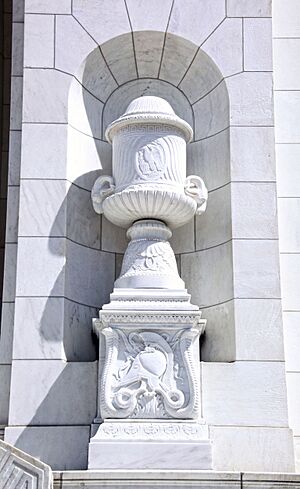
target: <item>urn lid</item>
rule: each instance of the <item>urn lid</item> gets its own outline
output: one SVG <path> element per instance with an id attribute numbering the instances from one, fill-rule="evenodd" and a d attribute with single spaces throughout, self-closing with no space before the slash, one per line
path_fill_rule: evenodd
<path id="1" fill-rule="evenodd" d="M 187 143 L 193 138 L 193 130 L 187 122 L 177 116 L 169 103 L 162 98 L 154 96 L 144 96 L 133 100 L 128 106 L 124 114 L 110 124 L 107 128 L 105 134 L 107 140 L 111 143 L 115 134 L 119 129 L 128 125 L 149 124 L 167 124 L 173 126 L 182 131 Z"/>

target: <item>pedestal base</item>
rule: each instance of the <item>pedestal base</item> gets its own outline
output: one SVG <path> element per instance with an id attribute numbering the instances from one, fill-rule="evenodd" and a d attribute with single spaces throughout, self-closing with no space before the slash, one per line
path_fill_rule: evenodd
<path id="1" fill-rule="evenodd" d="M 208 430 L 206 425 L 192 421 L 172 422 L 157 421 L 153 422 L 115 421 L 105 421 L 99 428 L 95 436 L 90 440 L 88 469 L 161 469 L 212 470 L 212 462 L 211 443 L 208 439 Z"/>

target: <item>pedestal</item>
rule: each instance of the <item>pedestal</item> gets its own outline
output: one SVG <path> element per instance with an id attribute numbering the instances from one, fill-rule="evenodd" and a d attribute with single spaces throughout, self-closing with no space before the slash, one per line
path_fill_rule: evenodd
<path id="1" fill-rule="evenodd" d="M 126 421 L 106 420 L 100 427 L 95 435 L 91 440 L 89 446 L 89 469 L 144 469 L 189 469 L 208 470 L 212 468 L 211 444 L 208 439 L 208 427 L 203 423 L 188 421 L 166 421 L 160 420 Z"/>
<path id="2" fill-rule="evenodd" d="M 190 305 L 190 297 L 185 290 L 123 289 L 116 289 L 111 296 L 111 302 L 101 310 L 99 319 L 94 319 L 94 327 L 100 339 L 98 416 L 95 422 L 101 423 L 89 446 L 89 469 L 114 468 L 156 468 L 167 469 L 184 468 L 208 470 L 212 468 L 211 445 L 208 435 L 208 430 L 201 416 L 200 362 L 199 351 L 199 338 L 205 327 L 205 321 L 201 319 L 201 313 L 197 306 Z"/>

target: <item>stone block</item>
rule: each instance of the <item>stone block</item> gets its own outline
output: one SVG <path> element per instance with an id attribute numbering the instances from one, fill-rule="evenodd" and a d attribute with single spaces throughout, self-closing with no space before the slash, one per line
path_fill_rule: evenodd
<path id="1" fill-rule="evenodd" d="M 289 418 L 289 422 L 290 426 L 293 431 L 294 436 L 300 436 L 300 421 L 299 417 L 300 407 L 300 371 L 298 372 L 287 372 L 286 375 L 287 388 L 288 400 Z"/>
<path id="2" fill-rule="evenodd" d="M 74 128 L 88 136 L 93 137 L 100 140 L 102 136 L 102 115 L 103 103 L 89 92 L 74 78 L 72 84 L 70 91 L 69 100 L 68 120 L 70 125 Z"/>
<path id="3" fill-rule="evenodd" d="M 236 297 L 241 298 L 270 298 L 275 299 L 280 297 L 279 257 L 277 240 L 233 240 L 234 285 L 234 292 Z"/>
<path id="4" fill-rule="evenodd" d="M 272 17 L 272 4 L 271 0 L 251 0 L 250 2 L 247 0 L 227 0 L 227 15 L 230 17 Z"/>
<path id="5" fill-rule="evenodd" d="M 277 180 L 277 189 L 278 197 L 300 197 L 300 167 L 299 163 L 300 155 L 300 144 L 276 144 L 276 158 Z"/>
<path id="6" fill-rule="evenodd" d="M 25 13 L 41 13 L 46 14 L 44 13 L 53 14 L 71 14 L 71 0 L 52 0 L 50 4 L 42 0 L 26 0 Z"/>
<path id="7" fill-rule="evenodd" d="M 244 71 L 272 71 L 272 18 L 246 18 L 244 21 Z"/>
<path id="8" fill-rule="evenodd" d="M 22 159 L 21 174 L 22 178 L 53 179 L 66 179 L 67 143 L 68 127 L 64 124 L 24 124 L 22 132 Z"/>
<path id="9" fill-rule="evenodd" d="M 206 96 L 198 101 L 193 107 L 195 118 L 195 133 L 194 137 L 196 141 L 212 136 L 228 128 L 229 124 L 229 105 L 227 89 L 224 81 L 220 84 Z"/>
<path id="10" fill-rule="evenodd" d="M 106 441 L 102 443 L 90 443 L 89 450 L 89 470 L 102 468 L 111 470 L 120 469 L 124 469 L 159 470 L 172 470 L 176 469 L 197 470 L 206 470 L 211 469 L 211 447 L 210 443 L 206 441 L 198 442 L 165 442 L 158 443 L 145 441 L 141 442 L 136 442 L 132 441 L 127 443 L 115 441 L 112 442 Z"/>
<path id="11" fill-rule="evenodd" d="M 232 236 L 231 209 L 231 185 L 227 185 L 225 186 L 210 192 L 209 195 L 206 212 L 202 215 L 196 217 L 196 251 L 201 250 L 222 244 L 230 240 Z M 217 221 L 219 225 L 215 225 Z"/>
<path id="12" fill-rule="evenodd" d="M 226 18 L 204 43 L 201 48 L 205 53 L 211 57 L 224 77 L 226 77 L 237 73 L 243 71 L 243 47 L 242 24 L 242 19 Z"/>
<path id="13" fill-rule="evenodd" d="M 78 69 L 78 58 L 75 55 L 73 62 L 75 69 L 77 66 L 77 70 L 75 73 L 78 79 L 86 89 L 98 99 L 105 102 L 112 92 L 117 88 L 117 84 L 112 74 L 107 65 L 107 63 L 103 56 L 102 52 L 99 48 L 94 49 L 82 63 Z M 64 35 L 62 31 L 61 49 L 63 52 L 65 48 Z M 76 46 L 76 39 L 71 38 L 73 42 Z M 70 64 L 69 56 L 66 63 Z"/>
<path id="14" fill-rule="evenodd" d="M 55 21 L 54 15 L 36 15 L 26 14 L 25 19 L 24 48 L 24 67 L 36 67 L 43 68 L 47 67 L 54 68 L 54 43 Z"/>
<path id="15" fill-rule="evenodd" d="M 61 237 L 66 236 L 67 193 L 70 185 L 66 180 L 26 180 L 21 181 L 20 194 L 20 206 L 19 229 L 19 236 L 45 236 Z"/>
<path id="16" fill-rule="evenodd" d="M 110 39 L 114 38 L 131 31 L 125 4 L 122 0 L 117 0 L 113 2 L 109 0 L 104 0 L 101 5 L 101 9 L 100 10 L 98 0 L 89 0 L 89 9 L 86 8 L 86 0 L 73 0 L 73 5 L 72 14 L 83 26 L 86 31 L 94 38 L 96 42 L 100 45 Z"/>
<path id="17" fill-rule="evenodd" d="M 274 51 L 274 86 L 275 90 L 296 90 L 300 88 L 300 84 L 299 80 L 300 74 L 300 62 L 298 58 L 298 54 L 300 47 L 300 39 L 273 39 Z"/>
<path id="18" fill-rule="evenodd" d="M 68 131 L 68 154 L 67 177 L 70 181 L 81 187 L 90 191 L 94 184 L 97 177 L 103 172 L 103 174 L 111 174 L 111 166 L 112 150 L 111 145 L 103 141 L 98 140 L 84 134 L 69 126 Z"/>
<path id="19" fill-rule="evenodd" d="M 225 0 L 216 0 L 212 3 L 203 1 L 192 0 L 189 5 L 189 8 L 183 8 L 183 3 L 179 0 L 175 0 L 170 19 L 168 29 L 169 32 L 187 39 L 197 45 L 200 45 L 212 32 L 225 17 Z"/>
<path id="20" fill-rule="evenodd" d="M 158 77 L 164 43 L 164 32 L 147 32 L 143 31 L 141 32 L 133 32 L 134 40 L 135 54 L 137 66 L 137 69 L 139 77 L 147 77 L 154 78 Z M 144 4 L 145 7 L 148 4 Z M 160 16 L 155 16 L 158 18 Z"/>
<path id="21" fill-rule="evenodd" d="M 109 302 L 109 294 L 112 292 L 115 272 L 114 267 L 115 258 L 113 253 L 104 252 L 88 248 L 68 240 L 66 273 L 64 293 L 66 297 L 72 300 L 88 306 L 99 308 L 105 303 Z"/>
<path id="22" fill-rule="evenodd" d="M 300 486 L 300 480 L 299 473 L 281 473 L 277 472 L 276 474 L 271 472 L 272 473 L 245 473 L 242 475 L 243 481 L 243 486 L 248 489 L 252 489 L 260 487 L 267 489 L 273 489 L 275 484 L 278 489 L 287 489 L 291 487 L 298 489 Z M 291 464 L 292 468 L 289 472 L 294 472 L 294 466 L 295 465 Z"/>
<path id="23" fill-rule="evenodd" d="M 172 248 L 175 254 L 194 252 L 195 248 L 195 236 L 194 238 L 195 230 L 195 220 L 193 219 L 186 224 L 172 231 L 172 236 L 170 242 Z"/>
<path id="24" fill-rule="evenodd" d="M 299 311 L 299 301 L 300 279 L 300 254 L 287 254 L 281 253 L 280 257 L 281 279 L 282 300 L 282 304 L 283 310 L 290 311 Z"/>
<path id="25" fill-rule="evenodd" d="M 56 16 L 55 54 L 55 67 L 60 70 L 79 76 L 84 68 L 80 66 L 82 63 L 86 64 L 86 59 L 91 52 L 97 48 L 97 44 L 76 20 L 73 16 L 67 15 Z"/>
<path id="26" fill-rule="evenodd" d="M 227 87 L 230 101 L 230 121 L 232 125 L 243 126 L 273 126 L 273 102 L 272 73 L 246 72 L 231 77 L 226 80 Z"/>
<path id="27" fill-rule="evenodd" d="M 18 271 L 17 296 L 64 296 L 64 286 L 65 274 L 64 269 L 65 265 L 66 243 L 65 238 L 35 238 L 19 237 L 18 242 Z"/>
<path id="28" fill-rule="evenodd" d="M 92 335 L 92 318 L 97 316 L 96 309 L 83 306 L 63 298 L 29 298 L 16 298 L 15 330 L 14 343 L 14 359 L 20 360 L 25 359 L 41 359 L 66 360 L 70 362 L 83 361 L 93 361 L 96 359 L 95 350 L 95 346 Z"/>
<path id="29" fill-rule="evenodd" d="M 21 148 L 21 137 L 22 135 L 21 131 L 10 131 L 9 142 L 9 157 L 8 180 L 8 185 L 19 185 L 20 175 Z"/>
<path id="30" fill-rule="evenodd" d="M 88 425 L 92 422 L 96 414 L 97 370 L 97 362 L 65 362 L 55 359 L 50 360 L 15 360 L 12 369 L 12 377 L 10 393 L 10 405 L 9 422 L 10 426 L 20 426 L 24 425 L 41 426 L 54 425 L 58 426 L 71 425 Z"/>
<path id="31" fill-rule="evenodd" d="M 66 212 L 66 234 L 69 239 L 79 244 L 81 244 L 90 248 L 100 249 L 101 219 L 99 215 L 95 213 L 92 204 L 91 195 L 90 191 L 80 188 L 76 185 L 72 184 L 69 188 L 66 198 L 67 211 Z"/>
<path id="32" fill-rule="evenodd" d="M 7 188 L 7 203 L 6 226 L 6 234 L 5 238 L 6 242 L 11 243 L 16 243 L 18 234 L 18 223 L 19 215 L 18 217 L 19 201 L 19 187 L 9 186 Z"/>
<path id="33" fill-rule="evenodd" d="M 128 13 L 132 27 L 133 31 L 159 31 L 163 32 L 166 30 L 170 13 L 171 12 L 172 2 L 171 0 L 167 0 L 161 4 L 160 0 L 154 0 L 150 3 L 146 1 L 144 1 L 137 3 L 133 0 L 127 0 L 127 5 Z"/>
<path id="34" fill-rule="evenodd" d="M 11 371 L 11 365 L 0 364 L 0 383 L 1 387 L 0 394 L 0 425 L 7 425 L 8 421 L 9 404 L 10 394 Z"/>
<path id="35" fill-rule="evenodd" d="M 128 240 L 126 237 L 126 231 L 125 229 L 115 225 L 106 219 L 104 215 L 102 217 L 102 227 L 101 246 L 101 250 L 109 252 L 118 253 L 124 254 L 128 244 Z"/>
<path id="36" fill-rule="evenodd" d="M 276 118 L 276 143 L 300 143 L 300 91 L 277 91 L 275 93 L 274 102 Z"/>
<path id="37" fill-rule="evenodd" d="M 207 320 L 205 331 L 200 340 L 201 344 L 201 360 L 205 362 L 233 362 L 236 358 L 236 343 L 234 309 L 234 300 L 230 300 L 225 303 L 202 309 L 202 317 Z"/>
<path id="38" fill-rule="evenodd" d="M 300 18 L 299 5 L 297 0 L 274 0 L 273 17 L 273 37 L 290 38 L 296 38 L 300 36 Z"/>
<path id="39" fill-rule="evenodd" d="M 187 174 L 192 174 L 200 176 L 204 181 L 209 191 L 216 189 L 229 183 L 230 181 L 230 151 L 229 130 L 226 130 L 216 135 L 187 145 Z"/>
<path id="40" fill-rule="evenodd" d="M 286 427 L 288 426 L 285 377 L 285 370 L 283 362 L 237 361 L 233 363 L 202 363 L 202 392 L 203 416 L 208 424 L 217 425 Z"/>
<path id="41" fill-rule="evenodd" d="M 16 288 L 16 277 L 17 255 L 17 251 L 18 247 L 17 244 L 11 243 L 6 243 L 5 248 L 4 276 L 3 279 L 3 293 L 2 300 L 5 302 L 12 302 L 15 300 Z"/>
<path id="42" fill-rule="evenodd" d="M 12 8 L 13 18 L 13 22 L 24 22 L 24 0 L 17 0 L 13 2 Z"/>
<path id="43" fill-rule="evenodd" d="M 23 60 L 24 38 L 24 27 L 23 23 L 13 22 L 12 27 L 12 49 L 11 72 L 11 76 L 23 76 Z"/>
<path id="44" fill-rule="evenodd" d="M 118 38 L 113 39 L 101 46 L 101 49 L 105 59 L 116 81 L 120 85 L 129 81 L 137 78 L 137 69 L 136 65 L 133 41 L 132 35 L 128 33 Z"/>
<path id="45" fill-rule="evenodd" d="M 145 484 L 150 489 L 155 487 L 157 489 L 170 488 L 174 488 L 182 489 L 190 485 L 202 489 L 212 488 L 215 489 L 240 489 L 241 483 L 241 475 L 237 472 L 223 472 L 195 470 L 165 470 L 161 471 L 157 470 L 142 470 L 144 471 L 130 469 L 130 471 L 124 469 L 111 471 L 103 470 L 99 470 L 95 471 L 91 470 L 86 471 L 84 475 L 84 482 L 92 489 L 98 489 L 108 484 L 115 489 L 120 489 L 129 484 L 133 484 L 136 488 L 141 489 Z M 72 489 L 77 489 L 82 481 L 82 472 L 75 471 L 54 472 L 54 487 L 59 484 L 64 489 L 69 486 Z"/>
<path id="46" fill-rule="evenodd" d="M 232 247 L 230 242 L 207 250 L 194 253 L 183 254 L 181 257 L 181 275 L 189 292 L 192 296 L 192 302 L 199 306 L 200 308 L 215 305 L 232 299 L 233 295 L 232 258 Z"/>
<path id="47" fill-rule="evenodd" d="M 231 184 L 232 231 L 233 238 L 239 238 L 274 239 L 278 239 L 277 220 L 277 206 L 276 183 L 257 183 L 235 182 Z"/>
<path id="48" fill-rule="evenodd" d="M 14 314 L 15 306 L 13 302 L 2 302 L 1 319 L 1 325 L 0 348 L 0 364 L 10 364 L 12 359 L 12 345 L 13 341 L 14 321 Z"/>
<path id="49" fill-rule="evenodd" d="M 280 300 L 264 299 L 254 300 L 256 299 L 234 299 L 235 330 L 236 352 L 236 360 L 274 361 L 284 361 L 282 322 L 282 313 Z"/>
<path id="50" fill-rule="evenodd" d="M 298 198 L 278 198 L 278 218 L 279 222 L 280 232 L 279 248 L 281 252 L 286 253 L 300 253 L 300 223 L 298 219 L 299 214 L 300 210 L 300 197 Z"/>
<path id="51" fill-rule="evenodd" d="M 215 470 L 232 471 L 240 470 L 258 472 L 290 472 L 294 470 L 293 455 L 293 443 L 291 430 L 284 428 L 243 427 L 239 426 L 235 427 L 211 427 L 211 435 L 213 442 L 213 461 Z M 249 488 L 247 480 L 244 480 L 245 474 L 243 476 L 243 487 Z M 273 480 L 277 477 L 277 474 L 270 474 Z M 257 474 L 250 474 L 254 480 Z M 264 482 L 261 486 L 263 488 L 267 487 Z M 273 482 L 269 489 L 275 486 Z M 256 483 L 255 487 L 259 487 Z"/>
<path id="52" fill-rule="evenodd" d="M 202 99 L 212 91 L 216 87 L 219 85 L 222 79 L 222 75 L 220 71 L 207 54 L 200 48 L 192 60 L 187 72 L 185 74 L 179 85 L 179 87 L 187 97 L 191 104 L 193 104 Z M 194 83 L 196 79 L 198 83 Z"/>
<path id="53" fill-rule="evenodd" d="M 11 79 L 11 95 L 10 118 L 10 127 L 9 125 L 10 130 L 21 130 L 22 126 L 22 107 L 23 85 L 23 77 L 15 77 L 14 75 Z"/>
<path id="54" fill-rule="evenodd" d="M 231 168 L 231 176 L 232 180 L 243 181 L 275 181 L 275 158 L 274 135 L 274 129 L 270 127 L 230 127 L 230 146 Z"/>
<path id="55" fill-rule="evenodd" d="M 300 346 L 300 311 L 290 312 L 283 311 L 284 338 L 285 348 L 285 353 L 286 371 L 296 371 L 300 372 L 300 358 L 299 354 Z"/>
<path id="56" fill-rule="evenodd" d="M 234 361 L 238 360 L 245 361 L 284 361 L 282 326 L 281 309 L 281 305 L 280 300 L 261 299 L 257 300 L 253 299 L 234 299 L 223 304 L 203 309 L 203 318 L 207 319 L 207 323 L 201 347 L 201 357 L 203 361 L 218 362 Z"/>
<path id="57" fill-rule="evenodd" d="M 12 427 L 6 428 L 5 435 L 5 441 L 14 445 L 20 449 L 35 457 L 39 457 L 44 462 L 50 465 L 53 470 L 85 470 L 87 467 L 87 457 L 90 427 L 88 426 L 63 426 L 41 427 Z"/>
<path id="58" fill-rule="evenodd" d="M 295 469 L 298 473 L 300 470 L 300 437 L 294 437 L 294 441 L 295 457 Z"/>
<path id="59" fill-rule="evenodd" d="M 189 68 L 192 61 L 197 51 L 197 47 L 192 43 L 183 38 L 174 35 L 169 33 L 166 33 L 164 46 L 159 76 L 160 79 L 168 81 L 176 86 L 180 83 Z"/>
<path id="60" fill-rule="evenodd" d="M 40 122 L 47 123 L 66 123 L 68 120 L 68 98 L 70 86 L 72 80 L 71 76 L 56 70 L 49 69 L 45 70 L 41 69 L 24 69 L 24 93 L 23 116 L 23 122 L 31 122 L 36 123 Z"/>

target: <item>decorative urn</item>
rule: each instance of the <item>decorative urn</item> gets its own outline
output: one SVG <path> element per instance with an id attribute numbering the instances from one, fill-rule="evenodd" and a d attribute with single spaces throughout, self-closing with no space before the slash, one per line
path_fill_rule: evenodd
<path id="1" fill-rule="evenodd" d="M 106 137 L 113 147 L 112 176 L 100 176 L 96 181 L 92 190 L 92 197 L 94 208 L 98 213 L 103 213 L 108 220 L 121 227 L 129 227 L 127 235 L 131 240 L 125 254 L 121 274 L 115 283 L 115 287 L 136 288 L 184 288 L 184 284 L 178 274 L 174 253 L 168 241 L 172 234 L 170 230 L 183 225 L 195 215 L 205 211 L 207 199 L 207 190 L 201 178 L 197 176 L 186 177 L 186 143 L 192 139 L 193 131 L 189 124 L 177 116 L 168 102 L 162 98 L 151 96 L 144 96 L 132 101 L 123 115 L 109 125 L 106 131 Z"/>

